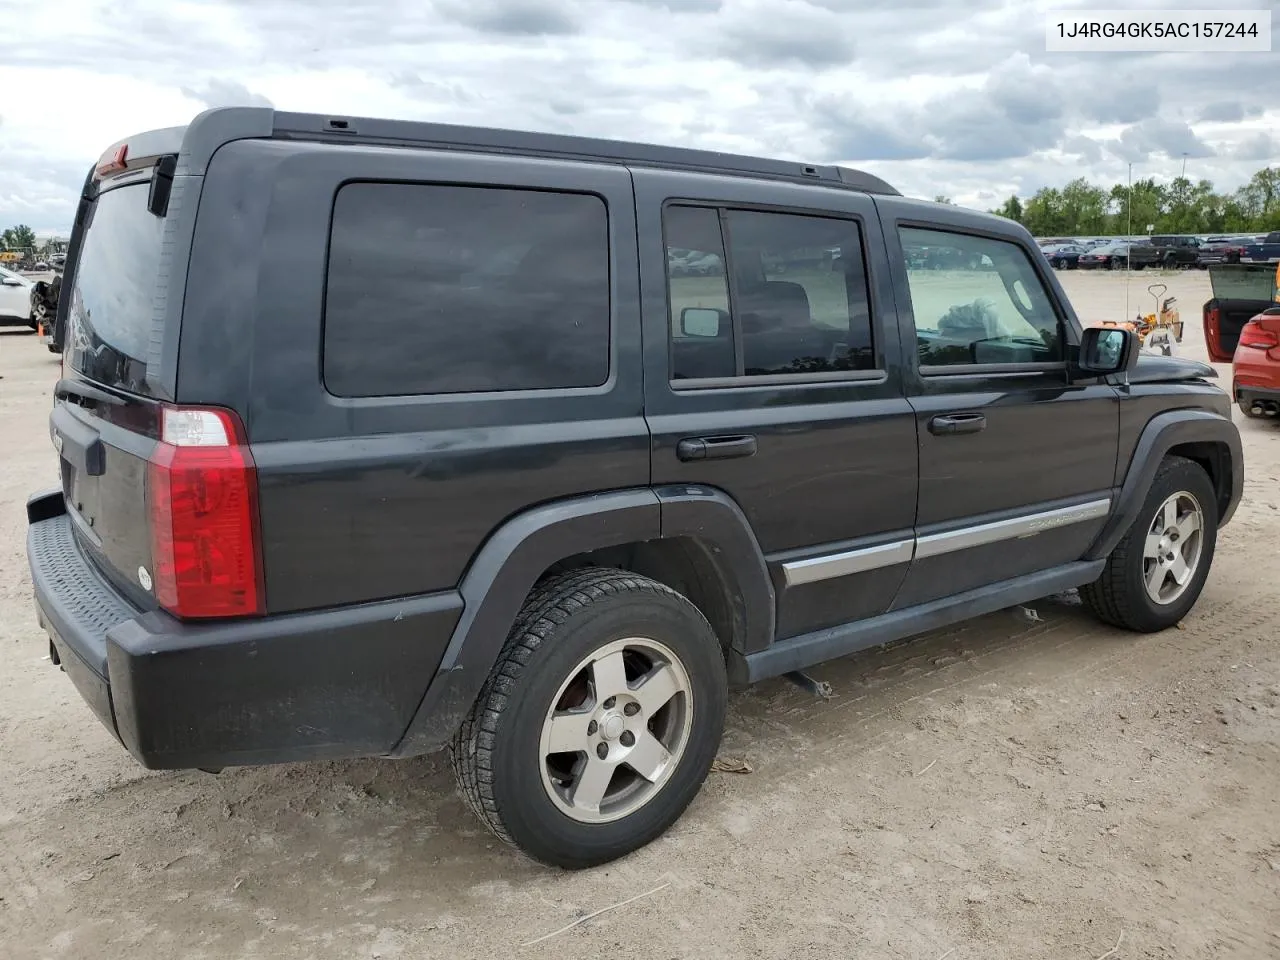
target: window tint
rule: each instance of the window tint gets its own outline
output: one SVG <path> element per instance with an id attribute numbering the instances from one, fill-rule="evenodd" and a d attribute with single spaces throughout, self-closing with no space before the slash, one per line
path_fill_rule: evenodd
<path id="1" fill-rule="evenodd" d="M 733 377 L 736 369 L 727 277 L 719 216 L 716 209 L 672 206 L 664 213 L 672 342 L 672 379 Z"/>
<path id="2" fill-rule="evenodd" d="M 106 190 L 95 201 L 82 243 L 68 306 L 68 365 L 91 379 L 132 389 L 141 389 L 145 377 L 165 221 L 147 211 L 148 182 Z"/>
<path id="3" fill-rule="evenodd" d="M 609 273 L 607 217 L 604 203 L 595 196 L 522 190 L 412 184 L 360 183 L 343 186 L 335 200 L 325 307 L 324 374 L 327 389 L 340 396 L 374 396 L 598 386 L 607 380 L 609 361 Z"/>
<path id="4" fill-rule="evenodd" d="M 673 379 L 823 373 L 875 368 L 860 230 L 856 222 L 830 218 L 736 210 L 724 211 L 731 277 L 724 277 L 725 252 L 720 212 L 711 209 L 672 206 L 664 214 L 669 279 Z"/>
<path id="5" fill-rule="evenodd" d="M 1064 360 L 1061 329 L 1051 301 L 1025 252 L 1014 243 L 924 229 L 904 228 L 900 230 L 910 289 L 921 366 L 1053 362 Z"/>

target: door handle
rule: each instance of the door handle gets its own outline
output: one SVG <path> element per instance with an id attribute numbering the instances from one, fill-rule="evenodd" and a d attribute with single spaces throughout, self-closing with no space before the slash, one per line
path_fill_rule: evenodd
<path id="1" fill-rule="evenodd" d="M 677 444 L 676 449 L 677 457 L 682 461 L 690 461 L 747 457 L 754 455 L 757 451 L 757 441 L 754 435 L 742 435 L 740 436 L 718 436 L 682 439 Z"/>
<path id="2" fill-rule="evenodd" d="M 950 415 L 936 416 L 929 421 L 928 428 L 933 435 L 952 435 L 977 433 L 983 431 L 986 425 L 986 420 L 984 415 L 980 413 L 965 413 Z"/>

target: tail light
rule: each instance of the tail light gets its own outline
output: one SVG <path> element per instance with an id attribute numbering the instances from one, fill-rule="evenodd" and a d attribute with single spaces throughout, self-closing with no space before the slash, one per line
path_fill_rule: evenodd
<path id="1" fill-rule="evenodd" d="M 1257 320 L 1249 320 L 1242 329 L 1239 340 L 1239 346 L 1267 350 L 1280 346 L 1280 336 L 1275 332 L 1262 326 Z"/>
<path id="2" fill-rule="evenodd" d="M 227 617 L 260 614 L 264 611 L 256 469 L 241 422 L 233 412 L 223 409 L 163 407 L 159 442 L 148 462 L 148 511 L 151 531 L 154 591 L 160 605 L 179 618 Z"/>
<path id="3" fill-rule="evenodd" d="M 94 175 L 97 180 L 107 176 L 127 169 L 128 155 L 128 144 L 121 144 L 103 154 L 95 168 Z"/>

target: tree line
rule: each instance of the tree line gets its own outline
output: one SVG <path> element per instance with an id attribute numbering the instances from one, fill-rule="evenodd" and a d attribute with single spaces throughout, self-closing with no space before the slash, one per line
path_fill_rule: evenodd
<path id="1" fill-rule="evenodd" d="M 1099 236 L 1145 234 L 1150 224 L 1153 233 L 1186 234 L 1248 233 L 1280 230 L 1280 167 L 1267 167 L 1256 172 L 1247 183 L 1232 193 L 1219 193 L 1209 179 L 1196 182 L 1181 176 L 1165 186 L 1150 178 L 1132 182 L 1132 192 L 1126 182 L 1107 188 L 1079 177 L 1061 188 L 1044 187 L 1025 201 L 1013 194 L 999 208 L 988 211 L 1022 223 L 1034 236 Z"/>
<path id="2" fill-rule="evenodd" d="M 23 223 L 0 231 L 0 242 L 5 250 L 26 251 L 33 249 L 36 245 L 36 237 L 33 229 Z"/>

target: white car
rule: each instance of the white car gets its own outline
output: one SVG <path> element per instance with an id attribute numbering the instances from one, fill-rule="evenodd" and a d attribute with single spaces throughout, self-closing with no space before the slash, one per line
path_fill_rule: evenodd
<path id="1" fill-rule="evenodd" d="M 8 269 L 0 267 L 0 326 L 25 325 L 35 328 L 35 323 L 32 317 L 31 300 L 32 281 Z"/>

